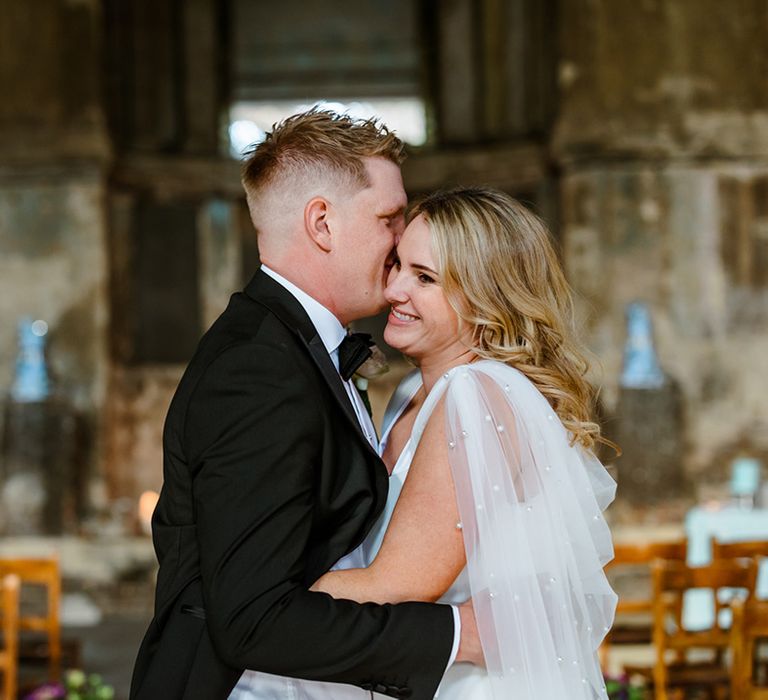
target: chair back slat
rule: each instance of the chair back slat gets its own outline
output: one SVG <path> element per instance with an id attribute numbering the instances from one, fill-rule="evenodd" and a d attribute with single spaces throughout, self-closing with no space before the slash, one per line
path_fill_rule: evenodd
<path id="1" fill-rule="evenodd" d="M 0 575 L 13 573 L 19 576 L 23 583 L 28 583 L 54 587 L 58 587 L 60 583 L 60 570 L 57 556 L 47 558 L 0 558 Z"/>
<path id="2" fill-rule="evenodd" d="M 689 567 L 682 563 L 657 561 L 652 565 L 654 606 L 653 637 L 656 657 L 653 670 L 653 678 L 657 700 L 668 700 L 669 669 L 667 659 L 667 652 L 674 652 L 678 666 L 685 665 L 688 651 L 707 648 L 714 651 L 717 660 L 732 643 L 732 631 L 721 627 L 720 610 L 726 607 L 731 608 L 736 598 L 722 599 L 721 589 L 743 589 L 743 600 L 750 601 L 754 594 L 757 576 L 757 565 L 754 559 L 733 559 L 716 561 L 705 567 Z M 685 629 L 682 624 L 683 596 L 689 589 L 712 589 L 716 605 L 713 625 L 711 629 L 692 632 Z"/>
<path id="3" fill-rule="evenodd" d="M 703 588 L 717 590 L 724 588 L 743 588 L 753 592 L 757 573 L 757 567 L 754 561 L 749 559 L 716 560 L 705 567 L 691 567 L 678 563 L 661 562 L 654 564 L 654 571 L 656 590 L 665 591 L 683 591 L 694 588 Z"/>
<path id="4" fill-rule="evenodd" d="M 768 601 L 755 599 L 748 601 L 736 601 L 733 606 L 732 642 L 733 654 L 731 685 L 731 697 L 740 700 L 768 700 L 768 688 L 755 686 L 753 681 L 754 669 L 755 647 L 757 640 L 768 637 Z"/>
<path id="5" fill-rule="evenodd" d="M 638 564 L 649 564 L 656 559 L 685 561 L 687 554 L 687 540 L 677 540 L 666 542 L 659 542 L 624 544 L 614 544 L 614 558 L 605 568 L 612 568 L 616 566 Z"/>
<path id="6" fill-rule="evenodd" d="M 16 700 L 17 690 L 19 611 L 20 581 L 18 576 L 11 574 L 0 577 L 0 630 L 2 630 L 2 645 L 0 649 L 0 672 L 2 672 L 2 700 Z"/>
<path id="7" fill-rule="evenodd" d="M 768 540 L 758 540 L 735 542 L 721 542 L 717 540 L 712 540 L 712 555 L 714 560 L 741 558 L 768 558 Z"/>
<path id="8" fill-rule="evenodd" d="M 610 649 L 613 644 L 620 643 L 638 644 L 638 634 L 642 643 L 650 643 L 650 621 L 652 610 L 652 600 L 649 593 L 643 596 L 635 594 L 628 596 L 620 593 L 616 609 L 616 621 L 613 631 L 606 636 L 600 649 L 600 661 L 604 670 L 608 669 Z M 612 572 L 623 567 L 636 567 L 643 566 L 650 577 L 650 564 L 659 559 L 685 562 L 687 554 L 687 541 L 683 539 L 663 542 L 619 543 L 614 544 L 614 559 L 604 567 Z M 636 615 L 646 616 L 648 621 L 639 625 L 636 619 L 629 625 L 621 626 L 623 622 Z"/>
<path id="9" fill-rule="evenodd" d="M 29 614 L 23 611 L 19 618 L 19 629 L 28 632 L 39 632 L 45 634 L 47 643 L 47 654 L 49 661 L 49 681 L 54 682 L 59 680 L 61 673 L 61 642 L 60 619 L 61 591 L 61 576 L 58 556 L 23 558 L 0 558 L 0 577 L 11 574 L 18 576 L 22 586 L 31 585 L 44 587 L 46 591 L 46 609 L 43 615 L 39 610 Z"/>
<path id="10" fill-rule="evenodd" d="M 623 566 L 634 566 L 645 565 L 649 567 L 655 560 L 685 561 L 687 554 L 687 540 L 676 540 L 667 542 L 657 542 L 630 544 L 615 544 L 614 549 L 614 559 L 606 566 L 606 570 L 617 568 Z M 615 614 L 646 612 L 650 612 L 652 608 L 652 600 L 647 597 L 634 597 L 620 596 Z"/>

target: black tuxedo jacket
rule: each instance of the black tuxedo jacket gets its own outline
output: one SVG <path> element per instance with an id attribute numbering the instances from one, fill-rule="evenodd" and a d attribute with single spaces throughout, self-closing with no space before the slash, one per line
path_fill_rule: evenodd
<path id="1" fill-rule="evenodd" d="M 311 321 L 295 298 L 263 272 L 259 272 L 206 333 L 179 385 L 168 412 L 164 432 L 164 485 L 153 519 L 154 546 L 160 563 L 154 616 L 139 651 L 133 676 L 130 700 L 225 700 L 244 668 L 309 679 L 350 683 L 395 697 L 431 700 L 445 669 L 453 639 L 453 616 L 449 606 L 418 603 L 391 605 L 359 604 L 308 591 L 308 586 L 362 541 L 384 506 L 387 488 L 386 469 L 363 435 L 340 379 Z"/>

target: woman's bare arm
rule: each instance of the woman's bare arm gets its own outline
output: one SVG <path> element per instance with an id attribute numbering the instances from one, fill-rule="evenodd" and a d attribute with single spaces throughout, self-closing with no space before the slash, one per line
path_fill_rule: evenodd
<path id="1" fill-rule="evenodd" d="M 323 591 L 333 596 L 362 602 L 393 603 L 405 601 L 436 601 L 446 592 L 466 564 L 462 534 L 457 525 L 459 518 L 449 461 L 445 425 L 444 404 L 441 400 L 432 414 L 421 439 L 378 555 L 368 568 L 328 572 L 315 583 L 311 590 Z"/>

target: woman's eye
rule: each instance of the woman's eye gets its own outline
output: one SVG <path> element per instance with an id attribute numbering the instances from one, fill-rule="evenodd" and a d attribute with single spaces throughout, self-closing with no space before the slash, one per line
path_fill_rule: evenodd
<path id="1" fill-rule="evenodd" d="M 419 283 L 420 282 L 424 284 L 429 284 L 434 282 L 435 280 L 431 277 L 428 275 L 424 273 L 420 273 L 418 276 Z"/>

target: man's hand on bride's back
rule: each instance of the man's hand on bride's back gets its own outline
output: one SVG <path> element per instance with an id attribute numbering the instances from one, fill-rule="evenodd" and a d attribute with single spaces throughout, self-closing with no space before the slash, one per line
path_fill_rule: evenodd
<path id="1" fill-rule="evenodd" d="M 461 637 L 458 651 L 455 662 L 466 662 L 483 667 L 485 666 L 485 661 L 482 650 L 472 601 L 471 600 L 459 606 L 459 612 L 461 623 Z"/>

